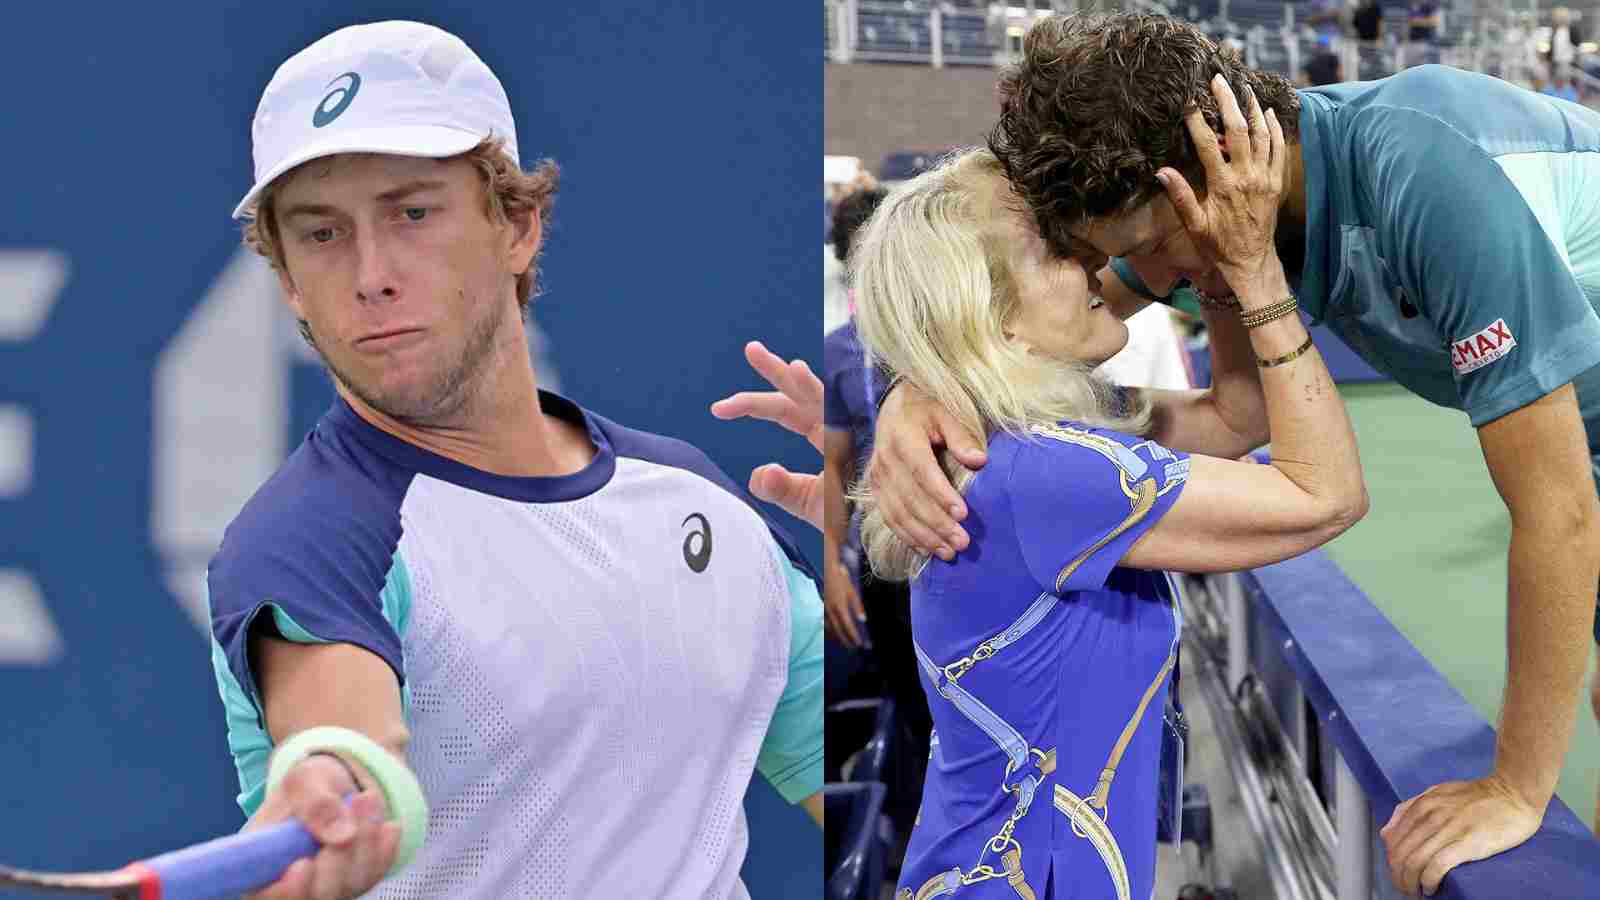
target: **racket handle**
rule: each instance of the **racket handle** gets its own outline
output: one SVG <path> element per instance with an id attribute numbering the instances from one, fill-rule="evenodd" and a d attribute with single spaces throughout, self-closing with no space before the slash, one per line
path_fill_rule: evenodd
<path id="1" fill-rule="evenodd" d="M 315 856 L 321 845 L 298 820 L 291 819 L 262 829 L 230 835 L 145 860 L 142 864 L 159 879 L 159 900 L 220 900 L 263 888 L 277 880 L 289 866 L 299 859 Z"/>

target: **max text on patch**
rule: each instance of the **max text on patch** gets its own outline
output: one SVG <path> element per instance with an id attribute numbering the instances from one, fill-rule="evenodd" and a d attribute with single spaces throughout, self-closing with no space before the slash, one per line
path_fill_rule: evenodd
<path id="1" fill-rule="evenodd" d="M 1506 356 L 1517 344 L 1504 319 L 1500 318 L 1485 328 L 1463 339 L 1451 342 L 1451 361 L 1457 375 L 1464 375 L 1490 364 Z"/>

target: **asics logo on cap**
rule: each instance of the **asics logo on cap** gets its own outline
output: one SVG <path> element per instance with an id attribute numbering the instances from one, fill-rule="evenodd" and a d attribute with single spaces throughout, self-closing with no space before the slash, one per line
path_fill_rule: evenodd
<path id="1" fill-rule="evenodd" d="M 332 122 L 348 108 L 358 92 L 361 84 L 361 78 L 356 72 L 350 71 L 339 76 L 329 83 L 330 87 L 348 78 L 349 83 L 329 92 L 319 103 L 312 117 L 313 127 L 321 128 Z M 334 101 L 337 96 L 337 101 L 330 107 L 330 101 Z"/>

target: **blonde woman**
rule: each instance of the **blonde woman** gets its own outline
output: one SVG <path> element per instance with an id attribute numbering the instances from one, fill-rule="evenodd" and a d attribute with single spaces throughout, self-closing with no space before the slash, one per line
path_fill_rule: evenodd
<path id="1" fill-rule="evenodd" d="M 1362 517 L 1367 501 L 1351 427 L 1324 365 L 1297 316 L 1271 238 L 1286 156 L 1280 127 L 1251 100 L 1250 126 L 1229 93 L 1222 99 L 1230 159 L 1198 114 L 1189 123 L 1206 163 L 1208 194 L 1201 204 L 1179 174 L 1160 173 L 1184 222 L 1238 290 L 1236 305 L 1209 310 L 1218 380 L 1256 378 L 1270 417 L 1275 458 L 1271 466 L 1232 461 L 1250 448 L 1220 422 L 1209 392 L 1120 391 L 1090 373 L 1128 340 L 1123 321 L 1097 297 L 1098 284 L 1079 261 L 1050 258 L 992 155 L 971 151 L 895 190 L 868 226 L 852 259 L 862 338 L 906 383 L 987 440 L 988 464 L 977 474 L 945 459 L 968 508 L 969 546 L 948 560 L 931 558 L 890 531 L 872 493 L 866 494 L 865 548 L 880 575 L 913 580 L 913 638 L 937 733 L 920 816 L 903 865 L 897 900 L 942 896 L 1147 899 L 1153 891 L 1158 764 L 1168 680 L 1176 652 L 1180 616 L 1165 570 L 1220 571 L 1279 561 L 1325 542 Z"/>

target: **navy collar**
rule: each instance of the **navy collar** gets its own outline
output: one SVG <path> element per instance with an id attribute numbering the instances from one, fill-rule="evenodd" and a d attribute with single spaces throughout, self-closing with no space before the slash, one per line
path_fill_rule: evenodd
<path id="1" fill-rule="evenodd" d="M 340 395 L 318 426 L 319 431 L 327 428 L 339 435 L 345 435 L 399 467 L 472 490 L 515 501 L 544 503 L 572 501 L 592 494 L 607 484 L 615 472 L 616 460 L 612 445 L 589 414 L 575 403 L 557 394 L 541 390 L 539 394 L 540 409 L 545 413 L 583 427 L 597 450 L 594 459 L 579 472 L 561 476 L 506 476 L 485 471 L 429 451 L 380 429 L 363 418 Z"/>

